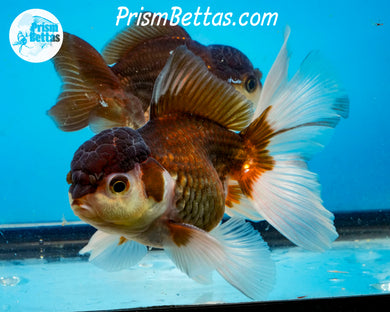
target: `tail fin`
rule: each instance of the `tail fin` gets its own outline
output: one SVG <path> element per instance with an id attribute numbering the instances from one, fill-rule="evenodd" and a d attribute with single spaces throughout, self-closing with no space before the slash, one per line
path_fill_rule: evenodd
<path id="1" fill-rule="evenodd" d="M 315 174 L 309 171 L 306 163 L 314 153 L 319 151 L 329 139 L 340 118 L 348 116 L 349 102 L 344 90 L 340 87 L 326 65 L 320 59 L 318 53 L 309 53 L 298 71 L 290 81 L 286 81 L 288 61 L 287 45 L 288 31 L 282 49 L 265 82 L 255 118 L 249 127 L 241 132 L 246 144 L 248 158 L 242 166 L 238 181 L 242 191 L 251 201 L 257 213 L 263 217 L 278 230 L 295 244 L 311 250 L 323 250 L 329 247 L 331 243 L 338 236 L 333 223 L 333 214 L 324 208 L 320 196 L 320 185 Z"/>
<path id="2" fill-rule="evenodd" d="M 57 100 L 57 104 L 50 109 L 48 113 L 54 120 L 59 128 L 64 131 L 75 131 L 90 125 L 93 131 L 98 132 L 102 130 L 116 126 L 128 126 L 136 128 L 144 124 L 144 116 L 140 100 L 134 96 L 125 93 L 121 86 L 120 81 L 106 64 L 101 56 L 95 49 L 82 39 L 68 33 L 64 33 L 64 37 L 63 44 L 60 50 L 54 58 L 54 64 L 56 69 L 63 81 L 62 91 Z"/>

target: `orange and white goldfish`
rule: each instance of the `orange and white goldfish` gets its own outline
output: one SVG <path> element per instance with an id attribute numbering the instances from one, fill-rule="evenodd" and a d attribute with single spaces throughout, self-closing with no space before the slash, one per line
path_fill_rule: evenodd
<path id="1" fill-rule="evenodd" d="M 168 20 L 162 19 L 159 25 L 139 26 L 135 23 L 116 36 L 105 48 L 102 56 L 89 44 L 76 36 L 65 32 L 61 49 L 54 58 L 54 64 L 63 81 L 62 91 L 57 100 L 57 104 L 47 112 L 54 120 L 59 128 L 65 131 L 76 131 L 89 125 L 95 133 L 116 126 L 129 126 L 133 128 L 138 128 L 144 125 L 147 116 L 155 80 L 165 65 L 172 51 L 179 46 L 184 45 L 195 54 L 201 57 L 208 69 L 214 76 L 231 84 L 254 103 L 258 100 L 261 90 L 261 72 L 253 67 L 249 59 L 240 50 L 224 45 L 213 45 L 205 46 L 192 39 L 188 33 L 180 26 L 171 26 Z M 108 64 L 114 64 L 111 68 Z"/>
<path id="2" fill-rule="evenodd" d="M 258 232 L 243 219 L 266 220 L 291 241 L 304 248 L 321 251 L 329 247 L 338 235 L 333 224 L 333 214 L 323 207 L 316 174 L 309 171 L 306 163 L 314 153 L 321 149 L 342 116 L 347 118 L 349 107 L 348 98 L 329 70 L 321 61 L 317 53 L 309 54 L 291 80 L 287 81 L 288 58 L 287 43 L 288 31 L 283 46 L 265 81 L 261 95 L 256 107 L 244 96 L 227 83 L 214 77 L 201 59 L 184 46 L 175 49 L 156 81 L 152 98 L 149 122 L 137 130 L 121 127 L 104 130 L 83 144 L 75 153 L 67 179 L 70 184 L 69 200 L 75 214 L 98 230 L 81 253 L 90 253 L 90 261 L 108 270 L 120 270 L 135 264 L 147 253 L 147 246 L 163 248 L 179 269 L 197 281 L 207 281 L 212 271 L 216 270 L 224 279 L 250 298 L 263 299 L 271 291 L 275 276 L 275 267 L 268 248 Z M 226 222 L 220 224 L 225 212 L 232 217 Z"/>

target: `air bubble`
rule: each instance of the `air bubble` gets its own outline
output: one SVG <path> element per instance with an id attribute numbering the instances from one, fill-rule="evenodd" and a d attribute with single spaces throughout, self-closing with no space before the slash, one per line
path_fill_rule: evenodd
<path id="1" fill-rule="evenodd" d="M 21 280 L 19 277 L 15 276 L 10 276 L 12 277 L 0 277 L 0 285 L 3 286 L 15 286 L 19 284 Z"/>
<path id="2" fill-rule="evenodd" d="M 371 287 L 376 288 L 374 289 L 380 290 L 386 292 L 390 292 L 390 281 L 387 281 L 385 282 L 373 284 L 371 284 Z"/>

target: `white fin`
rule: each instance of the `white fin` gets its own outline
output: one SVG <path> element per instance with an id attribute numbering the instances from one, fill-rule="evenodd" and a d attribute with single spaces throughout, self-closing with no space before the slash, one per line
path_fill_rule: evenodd
<path id="1" fill-rule="evenodd" d="M 253 299 L 260 300 L 265 299 L 273 287 L 275 276 L 275 266 L 270 256 L 270 252 L 267 245 L 262 239 L 260 235 L 251 225 L 240 218 L 232 218 L 209 233 L 189 225 L 182 225 L 188 231 L 187 234 L 189 238 L 187 244 L 178 246 L 172 242 L 164 247 L 167 253 L 179 269 L 195 280 L 201 279 L 209 274 L 215 269 L 227 281 L 247 296 Z"/>
<path id="2" fill-rule="evenodd" d="M 235 204 L 232 205 L 234 206 L 230 207 L 225 206 L 225 214 L 229 216 L 230 217 L 238 217 L 248 219 L 254 221 L 263 221 L 264 217 L 260 215 L 258 211 L 254 209 L 254 205 L 252 201 L 245 197 L 243 197 L 240 202 L 241 203 Z"/>
<path id="3" fill-rule="evenodd" d="M 89 242 L 80 252 L 80 254 L 90 253 L 89 261 L 95 265 L 107 271 L 119 271 L 125 269 L 127 269 L 136 264 L 147 254 L 147 247 L 134 241 L 124 240 L 126 241 L 121 241 L 121 236 L 106 233 L 102 231 L 98 230 L 92 237 Z"/>
<path id="4" fill-rule="evenodd" d="M 306 166 L 304 162 L 300 163 L 296 160 L 289 160 L 281 158 L 275 158 L 276 162 L 272 171 L 266 171 L 258 180 L 254 182 L 252 196 L 256 209 L 263 215 L 266 220 L 291 241 L 300 246 L 307 249 L 317 251 L 322 251 L 330 247 L 331 243 L 338 237 L 336 230 L 333 224 L 333 214 L 324 208 L 320 196 L 320 185 L 317 180 L 317 175 L 307 170 Z"/>
<path id="5" fill-rule="evenodd" d="M 254 207 L 254 203 L 241 192 L 240 187 L 238 181 L 229 178 L 228 185 L 227 189 L 234 188 L 235 195 L 235 200 L 231 200 L 231 196 L 228 191 L 227 197 L 225 201 L 225 212 L 228 216 L 233 217 L 238 217 L 252 220 L 253 221 L 260 221 L 265 220 Z"/>
<path id="6" fill-rule="evenodd" d="M 333 214 L 324 208 L 320 196 L 320 185 L 317 179 L 317 175 L 308 170 L 306 162 L 317 152 L 321 150 L 330 137 L 340 118 L 348 116 L 349 102 L 344 89 L 339 85 L 328 65 L 320 59 L 318 52 L 308 54 L 295 76 L 288 82 L 276 75 L 267 78 L 262 92 L 271 92 L 273 96 L 264 96 L 260 105 L 267 108 L 249 127 L 246 133 L 249 140 L 270 156 L 269 167 L 262 171 L 260 176 L 254 176 L 254 181 L 246 189 L 246 193 L 253 199 L 253 203 L 256 209 L 265 219 L 290 240 L 296 244 L 307 249 L 320 251 L 329 248 L 331 244 L 338 236 L 333 223 Z M 275 63 L 284 76 L 288 66 L 287 53 L 281 51 Z M 282 50 L 287 46 L 285 40 Z M 269 84 L 271 90 L 266 90 Z"/>
<path id="7" fill-rule="evenodd" d="M 274 130 L 281 133 L 272 138 L 271 143 L 273 152 L 278 154 L 285 153 L 292 153 L 308 160 L 326 144 L 333 132 L 333 128 L 337 125 L 341 117 L 348 118 L 349 102 L 345 89 L 341 87 L 327 63 L 321 57 L 317 51 L 311 53 L 305 58 L 298 71 L 290 81 L 277 91 L 270 103 L 271 108 L 267 117 L 267 121 Z"/>
<path id="8" fill-rule="evenodd" d="M 257 103 L 255 112 L 252 120 L 254 120 L 261 115 L 264 110 L 268 107 L 271 99 L 277 90 L 280 87 L 287 82 L 287 78 L 289 61 L 289 53 L 287 45 L 287 42 L 290 35 L 290 28 L 291 27 L 287 26 L 285 31 L 284 38 L 284 42 L 276 59 L 268 74 L 264 83 L 263 87 L 258 103 Z"/>

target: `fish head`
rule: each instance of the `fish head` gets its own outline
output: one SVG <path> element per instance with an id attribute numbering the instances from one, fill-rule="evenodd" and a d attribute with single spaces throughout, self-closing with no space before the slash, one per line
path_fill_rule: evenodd
<path id="1" fill-rule="evenodd" d="M 246 98 L 256 105 L 260 97 L 262 89 L 262 85 L 261 80 L 262 74 L 259 69 L 256 68 L 242 75 L 241 74 L 241 79 L 238 79 L 237 82 L 231 81 L 230 83 L 234 86 L 236 90 L 243 94 Z"/>
<path id="2" fill-rule="evenodd" d="M 140 135 L 134 130 L 130 128 L 114 128 L 103 131 L 83 144 L 75 153 L 67 179 L 70 184 L 69 193 L 69 199 L 73 212 L 84 221 L 99 229 L 110 233 L 125 234 L 134 234 L 144 231 L 159 217 L 163 214 L 172 202 L 173 192 L 173 180 L 167 171 L 154 159 L 150 155 L 150 151 Z"/>
<path id="3" fill-rule="evenodd" d="M 262 74 L 260 70 L 256 68 L 254 68 L 251 62 L 245 54 L 236 48 L 224 45 L 210 45 L 208 48 L 211 56 L 209 62 L 212 63 L 208 66 L 210 71 L 214 73 L 218 77 L 230 83 L 241 93 L 248 99 L 255 103 L 259 100 L 262 88 L 261 77 L 262 79 Z"/>

